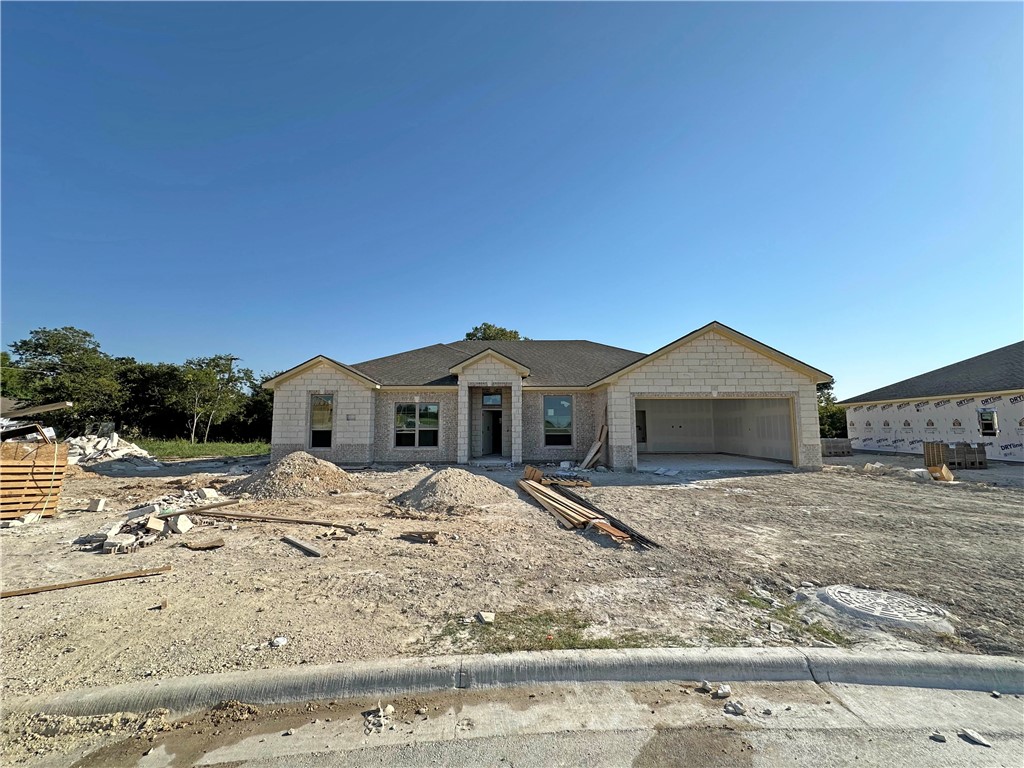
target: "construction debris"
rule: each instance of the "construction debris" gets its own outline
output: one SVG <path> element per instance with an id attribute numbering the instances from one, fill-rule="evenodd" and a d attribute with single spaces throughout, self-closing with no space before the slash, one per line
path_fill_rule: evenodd
<path id="1" fill-rule="evenodd" d="M 961 737 L 971 743 L 990 748 L 992 745 L 983 737 L 975 731 L 968 729 L 963 729 L 958 733 Z"/>
<path id="2" fill-rule="evenodd" d="M 426 543 L 432 545 L 438 545 L 438 539 L 439 531 L 425 531 L 421 532 L 413 531 L 408 532 L 403 532 L 399 537 L 417 543 Z"/>
<path id="3" fill-rule="evenodd" d="M 100 462 L 119 461 L 139 467 L 154 468 L 163 466 L 162 463 L 152 458 L 148 452 L 136 445 L 120 438 L 116 432 L 112 432 L 109 437 L 103 437 L 93 434 L 67 439 L 68 453 L 68 463 L 73 464 L 93 465 Z"/>
<path id="4" fill-rule="evenodd" d="M 48 591 L 52 591 L 122 580 L 133 579 L 151 576 L 172 571 L 170 565 L 159 568 L 135 571 L 88 579 L 41 586 L 23 589 L 0 592 L 0 599 L 4 598 L 34 594 Z"/>
<path id="5" fill-rule="evenodd" d="M 223 538 L 215 539 L 203 542 L 185 542 L 181 545 L 192 551 L 205 551 L 217 549 L 225 546 L 225 542 Z"/>
<path id="6" fill-rule="evenodd" d="M 590 468 L 597 460 L 600 454 L 601 449 L 607 437 L 607 425 L 602 425 L 598 438 L 592 446 L 579 466 L 584 469 Z"/>
<path id="7" fill-rule="evenodd" d="M 106 503 L 106 499 L 102 498 L 91 500 L 88 506 L 88 511 L 93 512 L 100 512 L 104 511 Z"/>
<path id="8" fill-rule="evenodd" d="M 495 620 L 495 613 L 487 611 L 481 611 L 476 615 L 479 621 L 484 624 L 493 624 Z"/>
<path id="9" fill-rule="evenodd" d="M 280 540 L 298 549 L 303 552 L 308 556 L 315 557 L 321 557 L 323 556 L 322 552 L 311 545 L 301 540 L 289 536 L 285 536 Z"/>

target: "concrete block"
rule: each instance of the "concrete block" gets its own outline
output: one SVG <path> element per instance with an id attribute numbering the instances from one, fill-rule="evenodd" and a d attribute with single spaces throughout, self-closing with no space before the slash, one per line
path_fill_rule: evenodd
<path id="1" fill-rule="evenodd" d="M 120 531 L 124 524 L 123 521 L 118 521 L 110 525 L 110 526 L 106 531 L 106 537 L 109 538 L 115 536 L 120 533 Z"/>
<path id="2" fill-rule="evenodd" d="M 172 532 L 178 534 L 182 534 L 186 533 L 194 527 L 194 524 L 188 516 L 183 514 L 178 516 L 172 517 L 167 520 L 168 523 Z"/>
<path id="3" fill-rule="evenodd" d="M 202 488 L 197 491 L 198 498 L 206 500 L 219 498 L 219 493 L 215 489 L 211 488 Z"/>
<path id="4" fill-rule="evenodd" d="M 155 515 L 153 515 L 148 518 L 145 528 L 156 533 L 163 533 L 165 530 L 165 521 L 160 519 Z"/>
<path id="5" fill-rule="evenodd" d="M 157 514 L 161 511 L 160 506 L 153 504 L 136 509 L 130 510 L 127 513 L 127 519 L 129 520 L 144 516 L 148 516 Z"/>
<path id="6" fill-rule="evenodd" d="M 20 519 L 23 523 L 27 524 L 36 522 L 42 518 L 42 514 L 37 512 L 29 512 L 22 516 Z"/>
<path id="7" fill-rule="evenodd" d="M 91 500 L 87 509 L 92 512 L 101 512 L 105 510 L 106 499 L 102 498 Z"/>

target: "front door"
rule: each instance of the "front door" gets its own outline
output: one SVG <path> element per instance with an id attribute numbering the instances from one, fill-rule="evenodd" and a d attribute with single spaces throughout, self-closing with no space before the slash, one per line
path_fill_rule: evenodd
<path id="1" fill-rule="evenodd" d="M 502 455 L 502 411 L 490 411 L 492 426 L 491 435 L 492 441 L 490 453 Z"/>

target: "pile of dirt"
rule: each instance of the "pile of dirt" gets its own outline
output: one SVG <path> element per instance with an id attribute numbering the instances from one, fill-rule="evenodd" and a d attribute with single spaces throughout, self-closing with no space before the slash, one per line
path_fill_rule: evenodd
<path id="1" fill-rule="evenodd" d="M 258 473 L 223 486 L 222 491 L 232 495 L 248 494 L 254 499 L 279 499 L 326 496 L 332 493 L 352 491 L 354 486 L 348 473 L 329 462 L 317 458 L 307 453 L 299 451 L 292 453 L 269 465 Z"/>
<path id="2" fill-rule="evenodd" d="M 488 478 L 457 468 L 446 468 L 430 475 L 419 482 L 410 490 L 396 497 L 392 500 L 401 505 L 424 511 L 443 513 L 451 513 L 469 509 L 508 502 L 517 497 L 513 491 Z"/>

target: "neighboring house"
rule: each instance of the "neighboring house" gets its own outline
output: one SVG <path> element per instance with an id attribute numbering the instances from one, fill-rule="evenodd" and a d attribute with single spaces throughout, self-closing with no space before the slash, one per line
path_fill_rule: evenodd
<path id="1" fill-rule="evenodd" d="M 438 344 L 349 366 L 320 355 L 289 370 L 263 384 L 274 391 L 273 457 L 301 449 L 337 463 L 465 463 L 487 457 L 514 462 L 581 461 L 606 424 L 608 433 L 600 461 L 616 469 L 635 469 L 638 453 L 727 453 L 774 459 L 805 467 L 821 466 L 816 383 L 831 381 L 831 376 L 715 321 L 648 355 L 588 341 L 462 341 Z"/>
<path id="2" fill-rule="evenodd" d="M 923 443 L 933 442 L 985 444 L 987 458 L 1008 461 L 1024 461 L 1024 340 L 840 402 L 847 410 L 848 434 L 855 449 L 886 452 L 923 454 Z"/>

